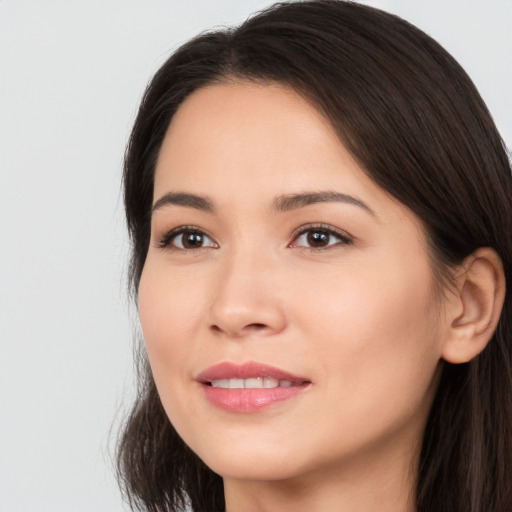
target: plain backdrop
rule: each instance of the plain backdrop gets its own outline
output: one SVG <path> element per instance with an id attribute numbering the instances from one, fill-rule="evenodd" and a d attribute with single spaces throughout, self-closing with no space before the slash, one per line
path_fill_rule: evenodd
<path id="1" fill-rule="evenodd" d="M 204 29 L 236 23 L 272 2 L 260 0 L 0 0 L 0 512 L 120 512 L 124 509 L 114 478 L 108 450 L 116 431 L 111 429 L 129 403 L 133 388 L 132 353 L 133 308 L 129 308 L 125 290 L 125 263 L 129 246 L 124 230 L 120 183 L 123 149 L 146 82 L 174 48 Z M 370 0 L 363 2 L 401 15 L 433 36 L 457 58 L 476 83 L 510 148 L 512 137 L 512 0 Z"/>

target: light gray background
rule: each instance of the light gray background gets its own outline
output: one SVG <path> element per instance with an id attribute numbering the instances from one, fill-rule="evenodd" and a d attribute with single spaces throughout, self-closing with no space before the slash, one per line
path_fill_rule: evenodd
<path id="1" fill-rule="evenodd" d="M 145 83 L 174 47 L 204 29 L 237 22 L 272 2 L 253 0 L 82 0 L 0 0 L 0 512 L 114 512 L 123 510 L 108 458 L 109 430 L 132 391 L 130 309 L 125 298 L 124 267 L 128 245 L 124 230 L 119 182 L 124 147 Z M 512 0 L 370 0 L 363 2 L 396 13 L 418 25 L 442 43 L 465 67 L 484 97 L 509 148 L 512 140 Z"/>

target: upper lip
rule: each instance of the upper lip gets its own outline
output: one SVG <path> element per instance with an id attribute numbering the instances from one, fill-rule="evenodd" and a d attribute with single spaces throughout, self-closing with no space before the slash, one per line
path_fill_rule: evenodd
<path id="1" fill-rule="evenodd" d="M 195 380 L 202 383 L 210 383 L 215 380 L 228 379 L 242 379 L 270 377 L 279 380 L 289 381 L 293 383 L 305 383 L 311 381 L 305 377 L 294 375 L 281 369 L 262 363 L 252 361 L 241 364 L 237 364 L 229 362 L 223 362 L 210 367 L 198 374 Z"/>

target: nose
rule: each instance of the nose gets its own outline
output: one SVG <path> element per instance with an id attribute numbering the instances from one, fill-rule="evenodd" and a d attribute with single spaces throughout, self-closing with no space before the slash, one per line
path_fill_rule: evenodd
<path id="1" fill-rule="evenodd" d="M 260 256 L 245 256 L 234 257 L 223 263 L 223 267 L 217 276 L 215 288 L 212 295 L 209 324 L 211 329 L 215 334 L 230 338 L 241 338 L 255 336 L 270 336 L 282 332 L 286 327 L 286 318 L 283 301 L 277 285 L 279 269 L 268 261 L 263 261 Z"/>

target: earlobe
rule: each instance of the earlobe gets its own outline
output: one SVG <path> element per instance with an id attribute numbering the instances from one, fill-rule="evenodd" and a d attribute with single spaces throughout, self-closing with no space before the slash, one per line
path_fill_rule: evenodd
<path id="1" fill-rule="evenodd" d="M 448 317 L 448 333 L 444 341 L 442 349 L 442 358 L 448 362 L 456 364 L 468 362 L 479 354 L 486 347 L 494 332 L 498 323 L 503 305 L 505 294 L 505 277 L 502 262 L 495 250 L 487 248 L 480 248 L 465 259 L 461 267 L 462 271 L 456 279 L 455 301 L 449 306 Z"/>

